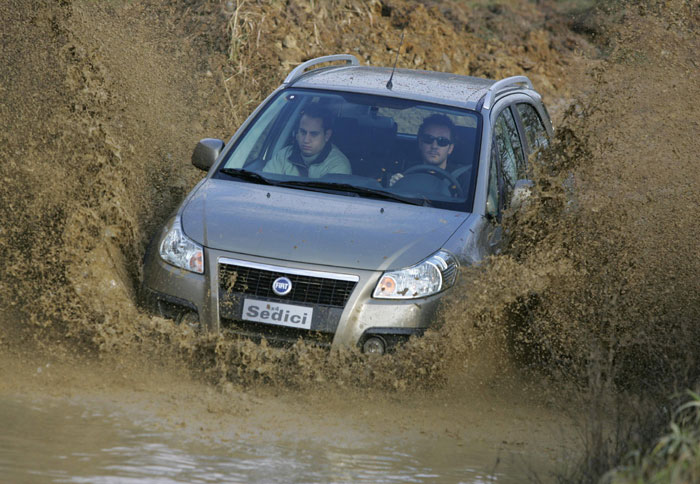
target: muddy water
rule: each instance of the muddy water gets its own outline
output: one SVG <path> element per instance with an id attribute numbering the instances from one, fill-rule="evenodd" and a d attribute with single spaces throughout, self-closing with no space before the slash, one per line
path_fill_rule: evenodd
<path id="1" fill-rule="evenodd" d="M 220 390 L 193 380 L 171 368 L 160 368 L 156 372 L 122 368 L 115 362 L 106 365 L 90 364 L 80 370 L 74 365 L 2 360 L 6 378 L 0 386 L 0 471 L 4 482 L 479 482 L 521 482 L 528 476 L 537 475 L 546 482 L 568 452 L 561 446 L 565 441 L 572 445 L 570 418 L 546 405 L 539 406 L 517 387 L 479 388 L 471 399 L 444 393 L 387 398 L 385 393 L 354 391 L 323 395 L 261 388 L 244 392 L 227 386 Z"/>
<path id="2" fill-rule="evenodd" d="M 0 318 L 0 474 L 3 481 L 261 481 L 368 481 L 523 482 L 532 471 L 545 481 L 580 456 L 586 418 L 616 417 L 613 407 L 594 413 L 580 388 L 656 391 L 670 381 L 685 382 L 698 373 L 698 232 L 698 106 L 698 68 L 697 3 L 678 0 L 633 8 L 603 48 L 609 60 L 578 57 L 591 46 L 548 10 L 534 10 L 531 2 L 480 10 L 447 1 L 440 9 L 397 0 L 388 6 L 347 0 L 342 8 L 308 2 L 246 4 L 240 11 L 223 2 L 10 0 L 1 4 L 0 115 L 0 295 L 5 313 Z M 195 140 L 205 136 L 227 137 L 287 68 L 305 55 L 355 50 L 366 62 L 390 63 L 394 29 L 406 24 L 409 32 L 404 65 L 496 77 L 527 71 L 555 106 L 566 106 L 579 94 L 573 108 L 561 113 L 554 159 L 544 164 L 531 211 L 505 220 L 515 237 L 508 253 L 464 274 L 434 332 L 395 355 L 372 360 L 352 352 L 330 353 L 300 345 L 284 353 L 219 335 L 197 335 L 140 311 L 135 303 L 144 244 L 200 175 L 187 162 Z M 311 45 L 299 47 L 304 29 L 318 33 Z"/>
<path id="3" fill-rule="evenodd" d="M 6 482 L 183 482 L 474 482 L 521 482 L 511 477 L 526 471 L 524 467 L 515 471 L 512 461 L 517 456 L 505 451 L 499 457 L 508 463 L 499 465 L 493 454 L 475 446 L 436 449 L 430 441 L 412 440 L 409 446 L 398 444 L 382 446 L 381 438 L 371 438 L 371 445 L 332 443 L 323 445 L 316 441 L 290 441 L 266 439 L 230 439 L 226 445 L 183 440 L 179 432 L 160 428 L 150 429 L 155 425 L 146 419 L 134 420 L 135 412 L 126 412 L 121 408 L 92 403 L 88 406 L 63 400 L 18 398 L 0 400 L 0 424 L 4 430 L 0 440 L 0 474 Z"/>
<path id="4" fill-rule="evenodd" d="M 345 448 L 334 445 L 321 446 L 317 443 L 277 442 L 236 439 L 226 446 L 183 441 L 176 432 L 160 429 L 150 429 L 154 423 L 144 420 L 134 421 L 135 414 L 93 403 L 89 405 L 42 399 L 17 398 L 0 402 L 1 425 L 4 430 L 0 447 L 2 474 L 7 481 L 18 482 L 34 480 L 48 482 L 108 482 L 120 479 L 166 482 L 265 482 L 316 481 L 417 482 L 442 478 L 461 479 L 476 482 L 498 478 L 500 473 L 485 474 L 464 464 L 470 460 L 479 463 L 478 453 L 465 452 L 460 455 L 441 455 L 437 463 L 429 449 L 421 448 L 421 442 L 414 442 L 411 449 L 380 447 Z"/>

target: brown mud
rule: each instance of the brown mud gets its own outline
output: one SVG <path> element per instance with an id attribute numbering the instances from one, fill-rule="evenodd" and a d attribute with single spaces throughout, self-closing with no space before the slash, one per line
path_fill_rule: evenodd
<path id="1" fill-rule="evenodd" d="M 2 48 L 0 67 L 0 252 L 5 263 L 0 266 L 0 367 L 3 393 L 51 394 L 61 399 L 76 393 L 88 400 L 112 399 L 127 407 L 150 407 L 166 421 L 219 440 L 236 433 L 323 439 L 347 416 L 346 439 L 371 442 L 370 434 L 358 435 L 355 429 L 370 414 L 386 437 L 404 441 L 426 436 L 446 447 L 477 441 L 490 449 L 527 447 L 543 470 L 573 448 L 571 415 L 589 413 L 589 388 L 607 392 L 604 405 L 620 392 L 657 393 L 692 384 L 700 374 L 700 295 L 698 125 L 698 2 L 645 2 L 570 16 L 558 2 L 457 2 L 366 1 L 286 2 L 11 0 L 0 6 Z M 392 65 L 402 27 L 407 32 L 398 65 L 496 78 L 525 72 L 544 96 L 557 124 L 557 142 L 536 173 L 540 188 L 529 209 L 504 221 L 514 240 L 507 253 L 466 271 L 434 331 L 384 359 L 368 359 L 352 351 L 331 353 L 301 344 L 286 352 L 221 335 L 200 335 L 144 313 L 135 305 L 143 251 L 153 233 L 202 174 L 188 163 L 193 144 L 202 137 L 227 138 L 296 63 L 318 55 L 347 51 L 374 65 Z M 294 406 L 296 418 L 280 418 L 286 405 Z M 195 407 L 196 418 L 181 409 Z"/>

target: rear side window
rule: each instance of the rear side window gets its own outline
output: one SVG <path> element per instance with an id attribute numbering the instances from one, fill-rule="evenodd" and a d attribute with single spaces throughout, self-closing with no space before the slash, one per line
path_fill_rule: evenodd
<path id="1" fill-rule="evenodd" d="M 517 106 L 518 112 L 521 118 L 530 151 L 532 152 L 538 149 L 544 149 L 549 145 L 549 141 L 546 130 L 537 111 L 532 105 L 525 103 L 519 103 Z"/>
<path id="2" fill-rule="evenodd" d="M 501 163 L 503 182 L 506 195 L 511 192 L 517 180 L 524 177 L 526 169 L 523 150 L 514 118 L 510 108 L 506 108 L 497 118 L 494 128 L 494 137 Z"/>

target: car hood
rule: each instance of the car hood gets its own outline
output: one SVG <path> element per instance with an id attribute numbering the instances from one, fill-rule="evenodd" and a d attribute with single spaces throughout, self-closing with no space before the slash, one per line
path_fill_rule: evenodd
<path id="1" fill-rule="evenodd" d="M 200 186 L 187 202 L 181 214 L 184 232 L 191 238 L 206 247 L 219 250 L 296 262 L 370 270 L 396 269 L 413 265 L 440 249 L 447 240 L 471 214 L 385 201 L 225 180 L 209 179 Z"/>

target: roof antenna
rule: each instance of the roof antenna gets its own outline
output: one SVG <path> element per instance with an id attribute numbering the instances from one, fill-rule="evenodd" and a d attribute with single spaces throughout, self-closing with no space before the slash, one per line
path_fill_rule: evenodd
<path id="1" fill-rule="evenodd" d="M 403 42 L 405 30 L 403 28 L 402 30 L 402 34 L 399 47 L 398 48 L 396 56 L 395 61 L 390 78 L 387 83 L 386 85 L 387 89 L 391 90 L 393 86 L 393 85 L 392 81 L 395 70 L 399 55 L 401 47 Z"/>

